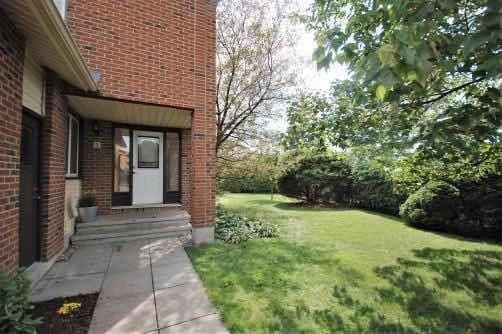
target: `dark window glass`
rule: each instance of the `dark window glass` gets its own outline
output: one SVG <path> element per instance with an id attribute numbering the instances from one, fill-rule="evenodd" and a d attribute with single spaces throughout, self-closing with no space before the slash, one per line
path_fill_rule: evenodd
<path id="1" fill-rule="evenodd" d="M 166 169 L 167 181 L 167 191 L 172 192 L 176 192 L 180 190 L 180 182 L 179 178 L 180 170 L 179 171 L 180 163 L 180 139 L 178 133 L 166 133 L 166 147 L 165 152 L 167 159 Z"/>
<path id="2" fill-rule="evenodd" d="M 114 138 L 114 156 L 115 154 L 114 163 L 114 192 L 130 192 L 130 165 L 129 161 L 130 157 L 130 129 L 116 128 Z"/>
<path id="3" fill-rule="evenodd" d="M 150 137 L 138 136 L 138 168 L 159 168 L 159 137 Z"/>

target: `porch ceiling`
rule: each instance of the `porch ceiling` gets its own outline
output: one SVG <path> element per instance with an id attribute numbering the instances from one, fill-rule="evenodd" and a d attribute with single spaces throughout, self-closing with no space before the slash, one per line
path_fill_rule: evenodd
<path id="1" fill-rule="evenodd" d="M 33 59 L 40 65 L 44 66 L 54 71 L 67 82 L 81 89 L 89 91 L 97 91 L 97 84 L 93 79 L 90 71 L 82 57 L 76 44 L 73 40 L 69 31 L 63 19 L 59 13 L 52 0 L 11 0 L 7 1 L 1 1 L 1 9 L 5 11 L 16 27 L 24 36 L 27 41 L 27 46 Z"/>
<path id="2" fill-rule="evenodd" d="M 191 128 L 192 114 L 191 110 L 179 109 L 171 107 L 147 104 L 102 98 L 88 97 L 73 95 L 67 95 L 70 104 L 72 108 L 85 118 L 108 121 L 120 123 L 149 126 L 177 128 L 187 129 Z"/>

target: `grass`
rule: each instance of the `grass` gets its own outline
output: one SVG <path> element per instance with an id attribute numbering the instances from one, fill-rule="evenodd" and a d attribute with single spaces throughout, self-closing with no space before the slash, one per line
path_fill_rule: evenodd
<path id="1" fill-rule="evenodd" d="M 219 198 L 219 203 L 229 210 L 276 223 L 281 228 L 281 238 L 272 240 L 255 240 L 236 245 L 217 243 L 206 247 L 189 249 L 189 254 L 208 291 L 210 298 L 219 310 L 228 329 L 234 333 L 502 333 L 502 246 L 414 229 L 395 218 L 375 213 L 349 209 L 311 209 L 294 206 L 290 199 L 278 195 L 271 201 L 269 195 L 228 194 Z"/>

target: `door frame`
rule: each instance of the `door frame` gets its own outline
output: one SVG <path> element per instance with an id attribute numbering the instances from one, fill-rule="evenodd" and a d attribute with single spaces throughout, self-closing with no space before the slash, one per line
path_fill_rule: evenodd
<path id="1" fill-rule="evenodd" d="M 36 138 L 39 143 L 37 156 L 35 158 L 37 162 L 37 168 L 36 173 L 38 174 L 37 179 L 36 186 L 38 190 L 39 199 L 38 199 L 34 214 L 36 223 L 35 226 L 35 262 L 40 261 L 41 257 L 41 242 L 40 209 L 40 199 L 42 195 L 41 190 L 41 165 L 42 147 L 41 143 L 42 131 L 42 124 L 43 116 L 23 106 L 21 124 L 21 132 L 24 125 L 25 117 L 28 117 L 34 120 L 38 123 L 38 138 Z M 19 261 L 21 261 L 21 227 L 22 223 L 21 218 L 21 212 L 19 212 L 18 245 Z M 19 196 L 21 196 L 21 186 L 22 188 L 21 173 L 22 168 L 21 157 L 21 144 L 20 142 L 19 151 Z M 19 204 L 19 211 L 21 211 L 21 208 Z"/>
<path id="2" fill-rule="evenodd" d="M 135 130 L 132 132 L 133 140 L 132 154 L 133 160 L 133 165 L 132 178 L 133 182 L 132 201 L 132 205 L 140 205 L 164 203 L 165 195 L 165 189 L 164 184 L 166 175 L 165 168 L 166 170 L 164 155 L 165 157 L 165 133 L 162 131 L 155 131 Z M 153 166 L 144 166 L 140 167 L 140 155 L 141 149 L 139 145 L 142 139 L 148 139 L 155 139 L 158 141 L 157 152 L 157 163 Z M 143 182 L 151 185 L 145 187 L 141 185 Z M 162 185 L 158 185 L 159 178 L 162 178 Z M 150 184 L 150 182 L 154 182 L 154 184 Z M 153 197 L 150 199 L 147 197 Z M 152 187 L 150 191 L 148 190 Z"/>
<path id="3" fill-rule="evenodd" d="M 166 174 L 167 155 L 163 152 L 163 204 L 176 203 L 181 203 L 182 185 L 182 145 L 185 145 L 182 141 L 182 129 L 177 128 L 145 126 L 141 125 L 135 125 L 119 123 L 113 123 L 112 128 L 112 143 L 113 149 L 111 169 L 112 171 L 112 181 L 111 185 L 112 199 L 112 206 L 131 206 L 133 202 L 133 157 L 133 143 L 134 131 L 146 131 L 159 132 L 163 133 L 163 149 L 165 152 L 167 141 L 167 133 L 177 133 L 179 142 L 179 163 L 178 170 L 179 190 L 176 192 L 167 192 L 167 172 Z M 129 169 L 129 192 L 118 193 L 114 192 L 115 174 L 115 128 L 129 129 L 130 133 Z"/>

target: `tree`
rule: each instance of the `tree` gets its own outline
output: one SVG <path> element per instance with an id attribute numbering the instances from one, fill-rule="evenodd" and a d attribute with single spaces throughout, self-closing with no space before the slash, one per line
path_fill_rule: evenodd
<path id="1" fill-rule="evenodd" d="M 326 152 L 331 145 L 332 141 L 332 131 L 328 120 L 332 109 L 331 101 L 327 98 L 319 94 L 307 94 L 301 96 L 290 104 L 287 110 L 288 127 L 286 133 L 283 138 L 283 144 L 286 150 L 305 150 L 315 152 Z"/>
<path id="2" fill-rule="evenodd" d="M 295 77 L 288 49 L 293 43 L 293 37 L 285 26 L 288 20 L 289 2 L 284 0 L 280 1 L 222 0 L 218 3 L 217 16 L 217 141 L 216 148 L 218 152 L 224 143 L 230 139 L 243 140 L 254 134 L 258 118 L 271 116 L 274 103 L 284 101 L 287 97 L 288 89 L 293 86 Z"/>
<path id="3" fill-rule="evenodd" d="M 422 150 L 438 160 L 448 153 L 453 160 L 466 155 L 473 155 L 472 161 L 485 144 L 499 145 L 501 137 L 502 117 L 501 71 L 502 67 L 502 2 L 498 0 L 453 0 L 431 1 L 403 0 L 316 0 L 312 8 L 312 13 L 308 20 L 310 28 L 315 30 L 318 46 L 315 56 L 320 67 L 327 66 L 335 60 L 347 64 L 352 72 L 351 79 L 334 84 L 335 110 L 331 121 L 337 145 L 378 145 L 403 149 Z"/>

